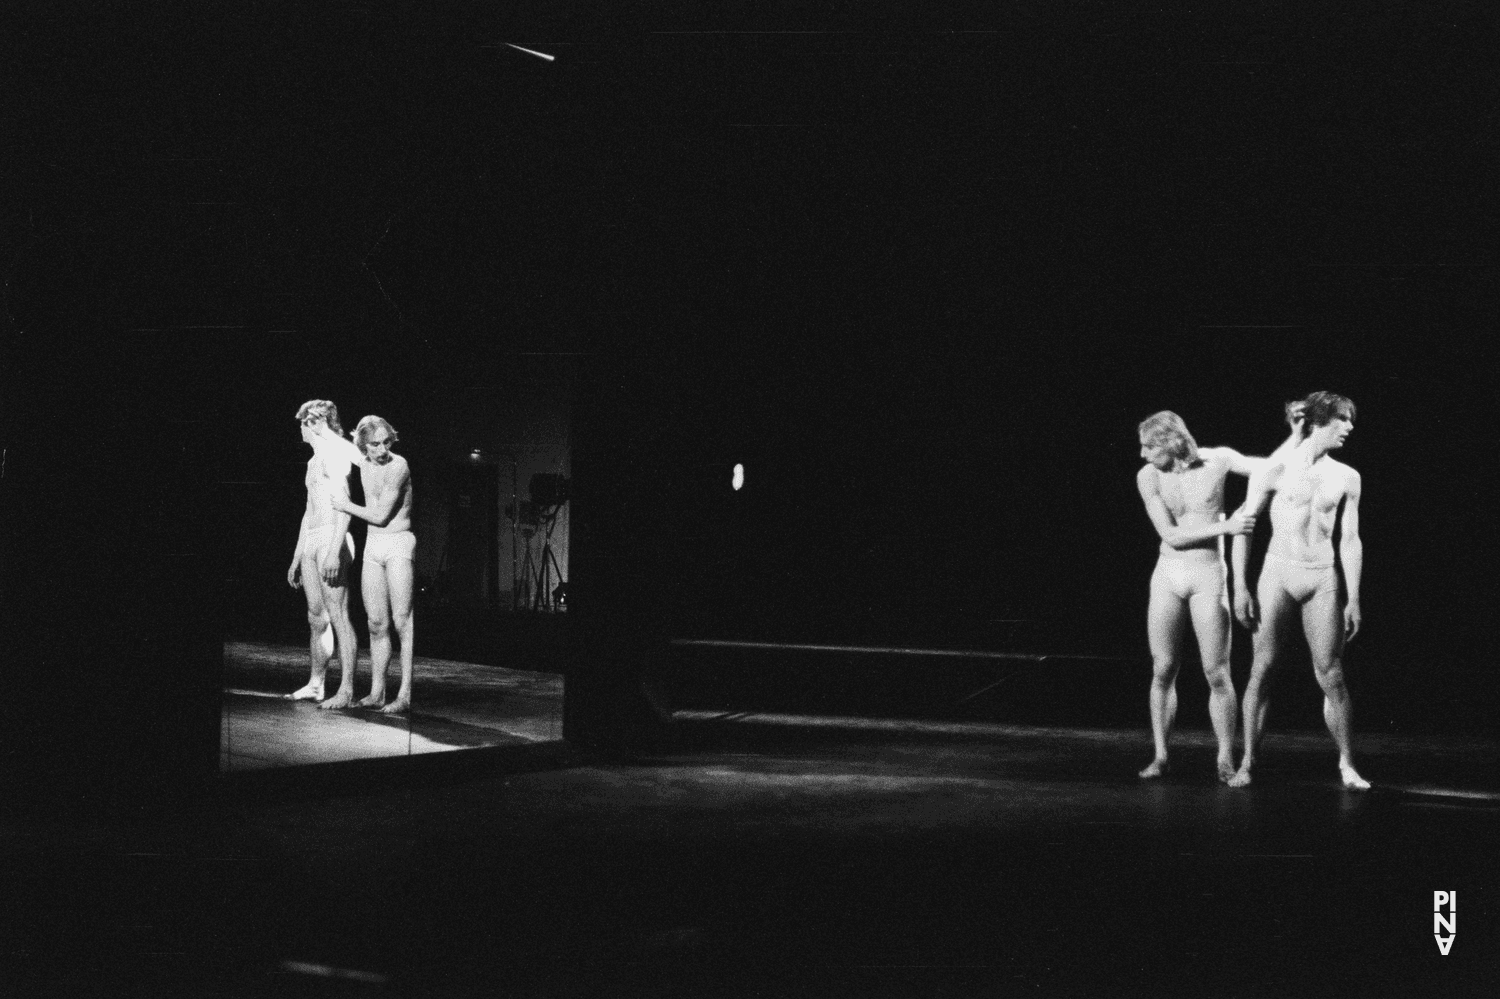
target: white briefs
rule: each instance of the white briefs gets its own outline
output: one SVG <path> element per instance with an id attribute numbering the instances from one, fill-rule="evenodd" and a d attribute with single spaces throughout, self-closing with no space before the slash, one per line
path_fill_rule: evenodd
<path id="1" fill-rule="evenodd" d="M 307 528 L 305 534 L 304 552 L 308 554 L 320 554 L 325 549 L 333 528 L 331 524 L 317 527 Z M 352 560 L 355 549 L 352 536 L 346 531 L 344 535 L 344 543 Z"/>
<path id="2" fill-rule="evenodd" d="M 416 540 L 414 533 L 409 530 L 397 532 L 379 532 L 371 531 L 367 533 L 363 558 L 364 562 L 384 566 L 392 559 L 402 559 L 413 562 Z"/>
<path id="3" fill-rule="evenodd" d="M 1160 553 L 1151 583 L 1153 590 L 1161 589 L 1179 599 L 1185 600 L 1198 595 L 1210 595 L 1227 605 L 1227 568 L 1219 551 L 1214 548 L 1194 548 Z"/>

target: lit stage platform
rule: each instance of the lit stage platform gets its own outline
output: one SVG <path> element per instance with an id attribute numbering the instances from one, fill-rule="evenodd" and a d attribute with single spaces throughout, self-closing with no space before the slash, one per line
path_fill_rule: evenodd
<path id="1" fill-rule="evenodd" d="M 415 708 L 409 715 L 387 715 L 372 709 L 320 710 L 314 702 L 287 700 L 283 695 L 307 682 L 307 653 L 302 647 L 236 642 L 225 644 L 225 688 L 220 736 L 221 771 L 229 772 L 499 746 L 535 744 L 560 739 L 563 679 L 560 675 L 417 656 L 414 665 Z M 357 696 L 368 694 L 370 671 L 368 650 L 361 650 L 356 670 Z M 340 676 L 335 664 L 329 671 L 325 692 L 334 693 Z M 394 694 L 400 673 L 393 667 L 389 691 Z"/>

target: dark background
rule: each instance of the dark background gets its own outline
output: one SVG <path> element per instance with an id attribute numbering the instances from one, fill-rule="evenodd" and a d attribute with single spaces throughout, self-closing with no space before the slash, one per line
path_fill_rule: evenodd
<path id="1" fill-rule="evenodd" d="M 1350 655 L 1357 699 L 1380 690 L 1370 728 L 1487 728 L 1479 708 L 1498 693 L 1486 659 L 1495 598 L 1493 488 L 1495 20 L 1488 4 L 1388 2 L 1376 8 L 1266 3 L 1223 12 L 1109 3 L 993 10 L 943 5 L 905 13 L 651 7 L 553 10 L 266 5 L 230 11 L 11 12 L 5 20 L 3 182 L 7 613 L 37 636 L 98 627 L 120 641 L 153 615 L 235 623 L 231 598 L 273 608 L 284 564 L 261 592 L 225 588 L 235 566 L 288 542 L 243 535 L 269 508 L 226 482 L 299 479 L 303 457 L 287 415 L 311 396 L 346 401 L 349 413 L 419 411 L 469 386 L 491 384 L 518 354 L 576 355 L 581 368 L 575 459 L 580 492 L 575 578 L 611 606 L 611 628 L 648 646 L 666 636 L 858 641 L 1107 655 L 1144 660 L 1144 599 L 1156 543 L 1134 489 L 1137 421 L 1161 407 L 1182 413 L 1200 442 L 1265 454 L 1282 438 L 1281 402 L 1324 387 L 1353 397 L 1360 416 L 1343 458 L 1364 474 L 1365 630 Z M 119 670 L 38 637 L 28 649 L 48 664 L 19 682 L 45 704 L 65 663 L 75 690 Z M 169 638 L 129 646 L 147 671 Z M 726 489 L 733 462 L 747 463 L 748 490 Z"/>

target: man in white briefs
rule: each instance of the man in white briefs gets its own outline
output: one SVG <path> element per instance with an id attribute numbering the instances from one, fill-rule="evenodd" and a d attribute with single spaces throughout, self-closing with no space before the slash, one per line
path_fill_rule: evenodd
<path id="1" fill-rule="evenodd" d="M 1154 667 L 1149 699 L 1155 756 L 1138 775 L 1146 779 L 1161 777 L 1169 769 L 1169 743 L 1177 708 L 1176 682 L 1180 648 L 1188 622 L 1192 622 L 1209 691 L 1209 715 L 1218 745 L 1217 770 L 1220 781 L 1227 781 L 1234 773 L 1232 750 L 1238 705 L 1230 674 L 1230 615 L 1227 575 L 1221 539 L 1224 535 L 1244 536 L 1254 530 L 1255 514 L 1242 511 L 1223 519 L 1224 484 L 1228 472 L 1250 476 L 1265 459 L 1249 458 L 1228 447 L 1199 448 L 1181 418 L 1171 411 L 1161 411 L 1144 420 L 1138 427 L 1142 458 L 1148 463 L 1137 473 L 1137 485 L 1147 512 L 1161 539 L 1158 560 L 1151 581 L 1148 608 L 1148 639 Z M 1301 427 L 1292 419 L 1292 435 L 1277 453 L 1296 443 Z"/>
<path id="2" fill-rule="evenodd" d="M 292 699 L 321 701 L 320 709 L 346 708 L 352 702 L 356 641 L 348 609 L 348 578 L 354 551 L 353 539 L 348 535 L 349 514 L 335 510 L 334 499 L 349 501 L 350 476 L 361 460 L 360 451 L 343 436 L 336 405 L 328 400 L 310 400 L 300 407 L 297 414 L 303 440 L 314 449 L 306 471 L 307 501 L 287 579 L 289 586 L 303 589 L 308 604 L 310 676 L 309 683 L 288 696 Z M 324 701 L 325 668 L 336 649 L 343 672 L 337 695 Z"/>
<path id="3" fill-rule="evenodd" d="M 1352 707 L 1342 668 L 1343 649 L 1359 630 L 1362 542 L 1359 532 L 1360 473 L 1329 456 L 1351 433 L 1356 409 L 1348 398 L 1329 392 L 1315 392 L 1302 402 L 1307 438 L 1290 451 L 1278 453 L 1250 482 L 1245 509 L 1257 512 L 1269 497 L 1272 534 L 1255 593 L 1241 586 L 1235 601 L 1236 617 L 1255 634 L 1252 667 L 1243 702 L 1244 756 L 1229 784 L 1238 788 L 1249 784 L 1257 746 L 1264 729 L 1268 700 L 1263 684 L 1275 664 L 1288 620 L 1299 615 L 1317 680 L 1324 693 L 1324 720 L 1339 752 L 1338 766 L 1343 787 L 1361 791 L 1371 786 L 1354 770 L 1351 745 Z M 1243 578 L 1248 547 L 1239 536 L 1234 540 L 1232 558 L 1238 578 Z M 1333 539 L 1342 509 L 1339 555 L 1347 596 L 1341 601 Z"/>
<path id="4" fill-rule="evenodd" d="M 399 439 L 396 430 L 383 418 L 373 415 L 364 417 L 355 429 L 355 442 L 365 458 L 359 465 L 366 506 L 356 505 L 344 498 L 334 497 L 334 509 L 363 519 L 369 524 L 362 564 L 362 596 L 369 624 L 372 671 L 371 692 L 355 706 L 381 709 L 390 715 L 411 710 L 413 659 L 414 623 L 413 607 L 415 540 L 411 520 L 413 493 L 408 463 L 390 448 Z M 386 704 L 386 676 L 391 656 L 391 634 L 393 627 L 399 641 L 402 680 L 395 700 Z"/>

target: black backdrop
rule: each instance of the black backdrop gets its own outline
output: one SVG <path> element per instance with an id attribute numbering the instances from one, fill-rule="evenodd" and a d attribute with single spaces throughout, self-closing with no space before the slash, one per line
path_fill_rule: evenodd
<path id="1" fill-rule="evenodd" d="M 519 351 L 578 353 L 590 366 L 576 448 L 590 460 L 595 525 L 581 525 L 575 572 L 619 577 L 615 604 L 670 631 L 994 643 L 996 618 L 1037 622 L 1029 641 L 1136 656 L 1153 539 L 1133 490 L 1135 422 L 1158 407 L 1180 411 L 1201 441 L 1265 452 L 1279 440 L 1282 400 L 1321 387 L 1353 396 L 1361 416 L 1345 457 L 1366 476 L 1366 655 L 1410 687 L 1409 709 L 1437 724 L 1496 693 L 1484 665 L 1492 607 L 1493 365 L 1495 23 L 1487 5 L 1457 1 L 1348 12 L 1280 3 L 1232 13 L 1113 4 L 1021 13 L 934 7 L 900 16 L 624 9 L 551 11 L 278 6 L 138 15 L 7 14 L 5 101 L 5 413 L 8 612 L 29 621 L 38 571 L 98 575 L 99 536 L 150 554 L 199 553 L 210 577 L 263 552 L 244 532 L 277 502 L 227 483 L 287 479 L 300 457 L 286 414 L 307 397 L 430 398 L 482 380 Z M 752 487 L 724 507 L 724 462 L 746 460 Z M 51 679 L 28 687 L 42 706 L 57 688 Z M 557 56 L 551 63 L 504 46 L 508 41 Z"/>

